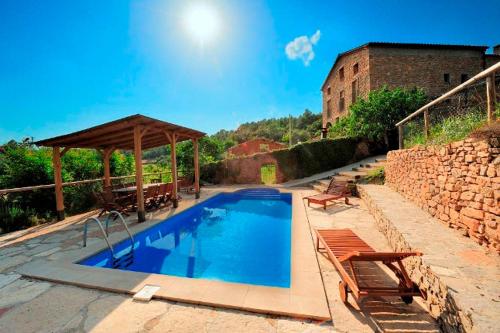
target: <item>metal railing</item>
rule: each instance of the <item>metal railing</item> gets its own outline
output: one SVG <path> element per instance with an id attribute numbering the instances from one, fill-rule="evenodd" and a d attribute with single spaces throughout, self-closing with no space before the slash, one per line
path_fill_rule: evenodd
<path id="1" fill-rule="evenodd" d="M 486 78 L 486 100 L 487 118 L 489 123 L 495 121 L 495 107 L 497 95 L 495 85 L 496 73 L 500 73 L 500 62 L 479 73 L 470 79 L 423 106 L 396 124 L 399 135 L 399 149 L 404 149 L 404 125 L 418 116 L 423 114 L 424 132 L 426 140 L 429 136 L 430 132 L 430 121 L 429 114 L 430 108 L 449 99 L 458 93 L 463 91 L 476 84 Z"/>
<path id="2" fill-rule="evenodd" d="M 111 260 L 112 258 L 111 267 L 116 268 L 127 267 L 133 262 L 134 258 L 134 246 L 135 244 L 134 239 L 123 217 L 119 212 L 115 211 L 111 211 L 106 220 L 105 229 L 99 219 L 95 217 L 91 217 L 87 219 L 84 223 L 83 236 L 83 247 L 86 247 L 87 243 L 88 227 L 88 222 L 96 222 L 103 235 L 105 241 L 111 253 Z M 128 234 L 131 244 L 130 251 L 123 255 L 118 257 L 112 245 L 109 240 L 108 225 L 111 218 L 115 218 L 113 220 L 119 219 Z"/>

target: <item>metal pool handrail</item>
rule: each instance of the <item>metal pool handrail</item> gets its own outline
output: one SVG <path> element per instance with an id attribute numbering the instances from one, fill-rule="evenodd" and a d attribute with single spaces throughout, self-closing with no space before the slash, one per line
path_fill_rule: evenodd
<path id="1" fill-rule="evenodd" d="M 91 221 L 95 221 L 98 225 L 102 232 L 105 240 L 112 254 L 113 258 L 115 258 L 115 256 L 113 248 L 109 241 L 108 236 L 107 238 L 107 233 L 104 229 L 101 223 L 98 219 L 94 217 L 89 217 L 84 223 L 83 243 L 83 247 L 86 247 L 87 240 L 88 222 Z"/>
<path id="2" fill-rule="evenodd" d="M 125 229 L 128 234 L 131 241 L 131 251 L 133 251 L 134 245 L 134 239 L 126 223 L 124 218 L 123 218 L 122 214 L 117 211 L 113 210 L 112 212 L 111 210 L 105 222 L 105 232 L 106 236 L 109 236 L 108 231 L 109 222 L 111 218 L 112 217 L 116 216 L 119 217 Z"/>

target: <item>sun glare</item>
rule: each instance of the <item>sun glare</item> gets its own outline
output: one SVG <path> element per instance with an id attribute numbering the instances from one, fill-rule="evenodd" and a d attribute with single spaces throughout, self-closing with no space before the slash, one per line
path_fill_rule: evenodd
<path id="1" fill-rule="evenodd" d="M 188 7 L 185 13 L 184 20 L 184 24 L 187 31 L 200 45 L 204 45 L 214 39 L 218 34 L 220 27 L 219 17 L 217 11 L 209 5 L 205 3 L 196 3 Z"/>

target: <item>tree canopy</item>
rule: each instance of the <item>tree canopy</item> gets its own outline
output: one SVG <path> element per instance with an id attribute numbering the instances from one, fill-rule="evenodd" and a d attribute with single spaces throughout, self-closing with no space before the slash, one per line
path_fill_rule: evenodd
<path id="1" fill-rule="evenodd" d="M 422 89 L 418 88 L 409 89 L 401 88 L 390 89 L 385 86 L 383 88 L 371 91 L 366 99 L 360 98 L 355 103 L 350 106 L 349 115 L 343 118 L 333 126 L 331 127 L 329 135 L 332 137 L 364 137 L 373 140 L 379 141 L 383 140 L 387 143 L 388 137 L 388 133 L 394 129 L 396 123 L 422 106 L 426 103 L 427 97 L 425 93 Z"/>
<path id="2" fill-rule="evenodd" d="M 320 112 L 316 114 L 307 109 L 302 114 L 296 117 L 286 117 L 265 119 L 258 121 L 241 124 L 236 130 L 221 130 L 212 136 L 222 141 L 229 140 L 236 143 L 240 143 L 260 137 L 270 139 L 278 142 L 289 143 L 289 126 L 290 120 L 292 127 L 292 143 L 295 144 L 299 142 L 307 141 L 317 136 L 319 137 L 322 124 L 322 116 Z"/>

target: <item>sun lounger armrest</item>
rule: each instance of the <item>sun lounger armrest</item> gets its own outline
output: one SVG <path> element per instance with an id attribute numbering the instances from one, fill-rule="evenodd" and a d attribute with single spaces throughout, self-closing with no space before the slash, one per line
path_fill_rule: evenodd
<path id="1" fill-rule="evenodd" d="M 352 261 L 378 261 L 391 262 L 401 260 L 408 257 L 413 256 L 420 256 L 423 254 L 417 251 L 413 252 L 366 252 L 352 251 L 338 258 L 340 262 L 349 260 Z"/>

